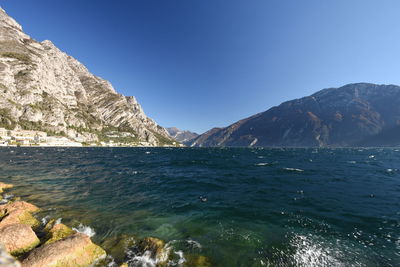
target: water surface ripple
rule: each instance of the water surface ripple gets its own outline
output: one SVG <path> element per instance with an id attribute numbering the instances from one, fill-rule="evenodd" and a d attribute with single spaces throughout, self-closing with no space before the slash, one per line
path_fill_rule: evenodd
<path id="1" fill-rule="evenodd" d="M 207 255 L 217 266 L 400 266 L 400 151 L 396 149 L 275 149 L 249 148 L 25 148 L 9 147 L 0 149 L 0 181 L 15 183 L 14 193 L 44 209 L 47 216 L 60 218 L 69 225 L 90 225 L 95 231 L 94 241 L 100 243 L 113 236 L 121 234 L 132 234 L 140 237 L 153 236 L 174 242 L 187 242 L 200 245 L 186 247 L 184 252 Z"/>

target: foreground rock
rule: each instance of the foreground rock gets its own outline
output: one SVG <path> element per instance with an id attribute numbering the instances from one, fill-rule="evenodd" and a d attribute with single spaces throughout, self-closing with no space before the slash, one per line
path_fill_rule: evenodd
<path id="1" fill-rule="evenodd" d="M 69 267 L 74 267 L 78 266 L 83 267 L 90 266 L 98 260 L 106 256 L 106 252 L 98 246 L 92 243 L 89 237 L 81 233 L 77 233 L 71 236 L 40 247 L 32 251 L 26 259 L 22 263 L 22 267 L 54 267 L 58 266 Z"/>
<path id="2" fill-rule="evenodd" d="M 8 184 L 6 183 L 0 182 L 0 193 L 2 193 L 4 189 L 8 189 L 13 187 L 13 186 L 12 184 Z"/>
<path id="3" fill-rule="evenodd" d="M 21 267 L 20 263 L 16 260 L 10 255 L 9 254 L 1 244 L 0 245 L 0 267 Z"/>
<path id="4" fill-rule="evenodd" d="M 31 227 L 25 224 L 12 224 L 7 226 L 0 229 L 0 243 L 4 244 L 6 251 L 14 256 L 18 256 L 23 254 L 31 250 L 40 244 L 40 241 Z"/>
<path id="5" fill-rule="evenodd" d="M 16 202 L 12 202 L 5 205 L 1 205 L 0 208 L 0 213 L 6 211 L 10 212 L 16 210 L 22 210 L 30 212 L 35 212 L 39 211 L 39 208 L 36 206 L 32 204 L 28 203 L 24 201 L 14 201 Z"/>
<path id="6" fill-rule="evenodd" d="M 15 201 L 17 202 L 12 202 L 5 205 L 0 205 L 0 219 L 1 217 L 0 225 L 0 229 L 9 225 L 16 224 L 25 224 L 30 226 L 36 228 L 40 225 L 39 221 L 30 214 L 39 210 L 36 206 L 26 202 L 22 201 Z"/>
<path id="7" fill-rule="evenodd" d="M 47 242 L 46 240 L 45 244 L 49 244 L 62 239 L 70 236 L 74 234 L 76 232 L 72 230 L 72 229 L 65 225 L 60 223 L 61 224 L 54 224 L 48 232 L 46 236 Z"/>

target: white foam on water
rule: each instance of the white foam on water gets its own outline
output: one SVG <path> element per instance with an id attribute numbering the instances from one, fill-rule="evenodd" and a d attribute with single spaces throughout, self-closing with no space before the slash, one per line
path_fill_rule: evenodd
<path id="1" fill-rule="evenodd" d="M 269 163 L 257 163 L 256 166 L 264 166 L 269 165 Z"/>
<path id="2" fill-rule="evenodd" d="M 182 265 L 185 261 L 186 263 L 186 259 L 184 257 L 184 253 L 180 250 L 175 252 L 174 253 L 179 256 L 179 259 L 177 263 L 178 265 Z"/>
<path id="3" fill-rule="evenodd" d="M 4 199 L 8 200 L 14 198 L 14 195 L 12 194 L 4 194 L 3 196 L 3 200 Z"/>
<path id="4" fill-rule="evenodd" d="M 132 258 L 128 260 L 128 265 L 131 266 L 152 267 L 156 267 L 157 262 L 156 261 L 156 260 L 151 257 L 151 253 L 150 251 L 146 251 L 142 254 L 144 255 L 136 255 L 132 257 Z"/>
<path id="5" fill-rule="evenodd" d="M 75 231 L 79 233 L 85 234 L 86 235 L 90 237 L 92 237 L 96 234 L 94 230 L 90 226 L 86 226 L 82 224 L 81 224 L 76 228 L 71 228 Z"/>
<path id="6" fill-rule="evenodd" d="M 5 194 L 4 193 L 3 198 L 4 199 L 0 200 L 0 204 L 5 204 L 9 202 L 14 196 L 13 194 Z"/>
<path id="7" fill-rule="evenodd" d="M 200 243 L 194 240 L 190 239 L 186 240 L 186 242 L 193 248 L 201 249 L 202 247 Z"/>
<path id="8" fill-rule="evenodd" d="M 371 155 L 367 158 L 370 158 L 371 159 L 376 157 L 373 155 Z"/>
<path id="9" fill-rule="evenodd" d="M 298 172 L 303 172 L 304 170 L 296 168 L 284 168 L 284 170 Z"/>
<path id="10" fill-rule="evenodd" d="M 327 247 L 324 242 L 314 240 L 310 237 L 302 235 L 298 235 L 291 241 L 292 245 L 297 249 L 293 256 L 293 259 L 296 266 L 318 267 L 321 266 L 344 266 L 345 264 L 340 261 L 337 257 L 343 257 L 342 252 L 338 249 Z"/>
<path id="11" fill-rule="evenodd" d="M 41 219 L 41 221 L 42 225 L 46 225 L 48 221 L 49 217 L 49 215 L 46 216 Z"/>
<path id="12" fill-rule="evenodd" d="M 352 164 L 356 164 L 358 162 L 354 161 L 347 161 L 347 163 Z"/>

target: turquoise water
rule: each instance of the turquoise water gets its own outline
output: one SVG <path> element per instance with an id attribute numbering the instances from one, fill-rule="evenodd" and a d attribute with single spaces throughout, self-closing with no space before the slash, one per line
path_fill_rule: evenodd
<path id="1" fill-rule="evenodd" d="M 182 250 L 184 254 L 205 254 L 217 266 L 400 266 L 400 151 L 396 149 L 301 149 L 191 148 L 0 148 L 0 181 L 9 182 L 17 185 L 12 193 L 34 203 L 44 210 L 39 216 L 49 218 L 62 218 L 63 222 L 71 226 L 84 225 L 90 226 L 96 233 L 92 239 L 99 244 L 121 233 L 140 237 L 153 236 L 171 242 L 176 250 Z"/>

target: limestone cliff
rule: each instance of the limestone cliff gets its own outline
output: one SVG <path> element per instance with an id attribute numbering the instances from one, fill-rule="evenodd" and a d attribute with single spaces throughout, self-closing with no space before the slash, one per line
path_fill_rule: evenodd
<path id="1" fill-rule="evenodd" d="M 165 129 L 146 116 L 141 107 L 134 97 L 126 97 L 116 92 L 112 85 L 107 81 L 90 73 L 86 67 L 74 58 L 61 51 L 50 41 L 38 42 L 23 32 L 22 27 L 0 7 L 0 127 L 11 129 L 18 128 L 40 130 L 59 135 L 65 135 L 70 138 L 86 142 L 93 142 L 114 137 L 123 132 L 123 139 L 132 142 L 141 142 L 153 146 L 172 143 L 173 141 Z"/>

